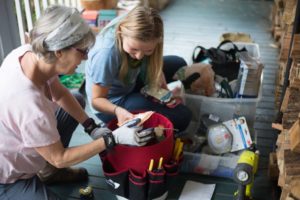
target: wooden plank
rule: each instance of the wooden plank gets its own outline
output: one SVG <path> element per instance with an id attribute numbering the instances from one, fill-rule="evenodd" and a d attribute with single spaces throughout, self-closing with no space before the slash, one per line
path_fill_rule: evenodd
<path id="1" fill-rule="evenodd" d="M 280 198 L 280 200 L 287 200 L 289 193 L 289 189 L 287 188 L 283 188 Z"/>
<path id="2" fill-rule="evenodd" d="M 275 152 L 271 152 L 273 153 L 270 153 L 269 160 L 268 172 L 268 176 L 270 179 L 275 181 L 278 180 L 279 174 L 279 170 L 277 162 L 277 157 Z"/>
<path id="3" fill-rule="evenodd" d="M 294 152 L 300 153 L 300 133 L 299 118 L 293 125 L 289 131 L 290 133 L 291 149 Z"/>
<path id="4" fill-rule="evenodd" d="M 296 34 L 295 33 L 294 38 L 292 45 L 291 52 L 291 57 L 294 59 L 298 59 L 299 61 L 300 57 L 300 34 Z"/>
<path id="5" fill-rule="evenodd" d="M 290 92 L 290 88 L 287 88 L 285 92 L 284 98 L 282 104 L 280 111 L 281 109 L 281 112 L 285 112 L 287 109 L 289 101 Z"/>
<path id="6" fill-rule="evenodd" d="M 296 10 L 297 4 L 297 0 L 290 0 L 285 2 L 287 3 L 284 5 L 284 9 L 282 19 L 283 22 L 290 25 L 291 23 L 292 25 L 295 19 Z"/>
<path id="7" fill-rule="evenodd" d="M 290 74 L 289 78 L 290 82 L 290 87 L 295 88 L 300 88 L 300 65 L 299 60 L 297 60 L 293 59 L 292 65 L 290 70 Z"/>
<path id="8" fill-rule="evenodd" d="M 278 131 L 282 131 L 283 129 L 283 128 L 282 124 L 276 123 L 272 123 L 272 128 L 278 130 Z"/>
<path id="9" fill-rule="evenodd" d="M 296 111 L 296 113 L 294 112 L 288 112 L 284 113 L 282 118 L 283 128 L 286 129 L 290 129 L 293 124 L 297 119 L 299 111 Z"/>
<path id="10" fill-rule="evenodd" d="M 291 191 L 291 193 L 295 198 L 300 199 L 300 189 L 299 191 L 300 185 L 300 180 L 299 178 L 297 179 L 292 180 L 290 185 Z"/>

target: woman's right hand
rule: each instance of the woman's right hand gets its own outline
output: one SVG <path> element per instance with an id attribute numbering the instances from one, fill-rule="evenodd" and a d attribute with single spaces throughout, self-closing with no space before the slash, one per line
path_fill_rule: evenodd
<path id="1" fill-rule="evenodd" d="M 153 129 L 149 129 L 143 130 L 142 131 L 143 127 L 137 127 L 139 126 L 132 127 L 130 128 L 125 125 L 113 130 L 112 133 L 114 137 L 115 143 L 120 144 L 138 146 L 143 146 L 147 144 L 148 142 L 154 138 Z"/>
<path id="2" fill-rule="evenodd" d="M 134 115 L 125 109 L 121 107 L 117 106 L 119 107 L 116 107 L 115 111 L 116 117 L 117 115 L 118 124 L 122 124 L 126 121 L 131 119 L 134 118 Z"/>

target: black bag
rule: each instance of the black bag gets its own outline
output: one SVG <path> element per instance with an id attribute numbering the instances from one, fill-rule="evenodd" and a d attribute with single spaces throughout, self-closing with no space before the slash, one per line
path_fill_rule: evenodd
<path id="1" fill-rule="evenodd" d="M 248 51 L 244 48 L 240 50 L 238 48 L 233 42 L 228 40 L 225 40 L 219 44 L 217 48 L 212 47 L 208 49 L 203 48 L 205 47 L 200 46 L 196 46 L 193 52 L 193 56 L 192 59 L 194 63 L 198 63 L 208 58 L 216 75 L 219 75 L 228 79 L 228 81 L 233 81 L 231 80 L 237 79 L 240 67 L 239 52 L 246 51 Z M 227 43 L 231 43 L 233 47 L 228 50 L 224 50 L 220 48 Z"/>

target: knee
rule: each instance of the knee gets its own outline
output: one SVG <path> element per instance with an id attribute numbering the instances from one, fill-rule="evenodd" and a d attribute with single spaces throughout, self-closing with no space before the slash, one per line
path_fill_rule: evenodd
<path id="1" fill-rule="evenodd" d="M 168 56 L 164 56 L 164 62 L 169 64 L 169 63 L 174 66 L 174 65 L 180 67 L 186 66 L 187 64 L 186 62 L 182 57 L 174 55 L 170 55 Z"/>
<path id="2" fill-rule="evenodd" d="M 190 109 L 185 106 L 182 105 L 180 109 L 179 108 L 177 112 L 176 110 L 176 118 L 177 118 L 174 122 L 174 124 L 173 124 L 175 128 L 179 129 L 179 132 L 184 131 L 188 126 L 192 118 L 192 113 Z"/>
<path id="3" fill-rule="evenodd" d="M 179 56 L 173 56 L 174 62 L 177 63 L 178 66 L 182 67 L 187 65 L 186 61 L 181 57 Z"/>
<path id="4" fill-rule="evenodd" d="M 72 92 L 72 94 L 76 99 L 78 101 L 82 108 L 85 108 L 86 102 L 84 96 L 78 92 Z"/>
<path id="5" fill-rule="evenodd" d="M 187 64 L 183 58 L 178 56 L 173 56 L 174 55 L 170 56 L 164 56 L 164 59 L 163 70 L 167 83 L 171 82 L 173 81 L 173 77 L 174 75 L 178 70 L 184 66 L 188 65 Z"/>
<path id="6" fill-rule="evenodd" d="M 189 124 L 192 118 L 192 112 L 189 108 L 185 106 L 181 114 L 182 118 L 185 123 L 185 125 L 184 123 L 185 129 Z"/>

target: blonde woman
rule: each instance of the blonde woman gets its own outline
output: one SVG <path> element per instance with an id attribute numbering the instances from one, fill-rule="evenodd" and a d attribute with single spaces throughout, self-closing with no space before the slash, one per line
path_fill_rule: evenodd
<path id="1" fill-rule="evenodd" d="M 86 63 L 86 91 L 90 105 L 97 117 L 106 123 L 116 116 L 120 123 L 133 117 L 132 111 L 137 110 L 152 110 L 162 114 L 171 120 L 175 128 L 182 132 L 189 124 L 191 117 L 191 113 L 189 109 L 181 104 L 172 109 L 168 107 L 152 101 L 146 98 L 140 93 L 140 89 L 146 85 L 155 88 L 166 88 L 166 81 L 170 82 L 175 72 L 181 67 L 186 65 L 185 61 L 181 58 L 174 56 L 163 57 L 163 22 L 157 11 L 151 8 L 142 6 L 138 6 L 124 16 L 119 17 L 114 20 L 97 36 L 95 45 L 91 50 L 89 54 L 89 58 Z"/>
<path id="2" fill-rule="evenodd" d="M 69 167 L 83 161 L 105 150 L 109 150 L 119 143 L 130 145 L 144 145 L 151 136 L 147 137 L 147 132 L 138 132 L 136 128 L 121 127 L 112 132 L 105 128 L 101 128 L 83 111 L 84 101 L 82 96 L 75 95 L 76 99 L 59 81 L 58 74 L 72 74 L 81 61 L 87 58 L 87 53 L 95 40 L 94 35 L 89 27 L 83 20 L 77 10 L 62 6 L 52 6 L 47 9 L 37 22 L 30 34 L 31 44 L 24 45 L 12 51 L 5 59 L 0 68 L 0 108 L 1 112 L 0 119 L 0 200 L 18 200 L 23 199 L 34 200 L 59 199 L 56 195 L 46 188 L 45 183 L 52 183 L 60 181 L 77 181 L 87 179 L 88 175 L 84 168 L 76 169 Z M 78 123 L 82 124 L 86 132 L 92 136 L 95 141 L 79 146 L 68 148 L 69 141 Z"/>

